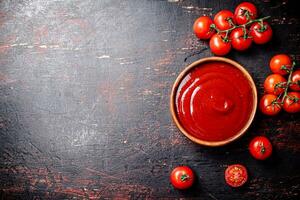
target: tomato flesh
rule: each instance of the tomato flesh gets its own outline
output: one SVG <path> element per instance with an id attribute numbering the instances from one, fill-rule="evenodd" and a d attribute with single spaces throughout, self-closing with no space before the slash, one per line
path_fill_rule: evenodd
<path id="1" fill-rule="evenodd" d="M 225 171 L 225 180 L 228 185 L 232 187 L 239 187 L 243 185 L 247 182 L 248 178 L 248 175 L 247 170 L 243 165 L 237 164 L 232 165 L 228 166 L 226 170 Z"/>

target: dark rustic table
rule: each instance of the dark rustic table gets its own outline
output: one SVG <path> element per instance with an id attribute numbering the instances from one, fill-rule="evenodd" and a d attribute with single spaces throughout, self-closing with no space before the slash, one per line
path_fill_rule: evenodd
<path id="1" fill-rule="evenodd" d="M 300 142 L 300 116 L 283 113 L 275 117 L 267 117 L 258 112 L 251 128 L 242 138 L 232 144 L 218 148 L 209 148 L 196 145 L 183 136 L 172 122 L 169 111 L 169 96 L 171 87 L 176 77 L 185 66 L 200 58 L 212 56 L 205 43 L 196 39 L 191 30 L 194 20 L 201 15 L 213 15 L 222 8 L 233 10 L 240 1 L 185 0 L 48 0 L 1 0 L 0 5 L 0 178 L 0 199 L 185 199 L 294 199 L 299 198 L 300 186 Z M 262 16 L 272 15 L 270 22 L 274 30 L 274 37 L 271 43 L 261 46 L 254 46 L 246 53 L 233 52 L 226 56 L 245 66 L 255 80 L 260 97 L 263 93 L 262 83 L 270 71 L 267 64 L 275 53 L 287 53 L 292 55 L 294 59 L 300 61 L 300 43 L 298 9 L 295 1 L 286 1 L 254 0 Z M 197 183 L 189 191 L 177 191 L 169 184 L 169 174 L 172 168 L 181 164 L 192 166 L 198 177 Z M 247 146 L 250 140 L 257 135 L 267 135 L 273 143 L 275 151 L 271 159 L 261 162 L 253 159 L 248 153 Z M 239 162 L 247 166 L 250 176 L 248 183 L 243 188 L 233 189 L 225 184 L 224 171 L 227 165 Z"/>

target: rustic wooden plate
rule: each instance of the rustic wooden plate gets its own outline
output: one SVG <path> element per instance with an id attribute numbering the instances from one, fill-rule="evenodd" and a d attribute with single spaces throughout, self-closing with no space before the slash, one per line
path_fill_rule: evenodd
<path id="1" fill-rule="evenodd" d="M 221 146 L 229 143 L 237 139 L 243 135 L 247 130 L 251 124 L 254 118 L 256 112 L 257 106 L 257 92 L 256 87 L 252 78 L 245 68 L 238 63 L 230 59 L 222 57 L 207 57 L 209 58 L 204 58 L 194 62 L 185 68 L 179 75 L 175 81 L 172 88 L 170 99 L 170 110 L 172 117 L 172 118 L 176 125 L 182 133 L 192 141 L 201 145 L 210 146 L 214 147 L 217 146 Z M 224 62 L 230 64 L 239 69 L 245 76 L 248 79 L 253 92 L 253 105 L 251 113 L 249 119 L 243 128 L 232 137 L 225 140 L 219 141 L 208 141 L 202 140 L 193 136 L 187 131 L 184 128 L 180 123 L 177 116 L 175 98 L 176 100 L 176 95 L 179 84 L 189 71 L 203 63 L 208 62 L 213 62 L 211 61 L 215 61 Z"/>

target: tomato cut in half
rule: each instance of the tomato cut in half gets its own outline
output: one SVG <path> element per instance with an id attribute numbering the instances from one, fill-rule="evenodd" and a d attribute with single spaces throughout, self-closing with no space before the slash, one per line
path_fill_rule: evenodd
<path id="1" fill-rule="evenodd" d="M 232 187 L 240 187 L 246 183 L 248 179 L 248 174 L 247 170 L 243 165 L 239 164 L 236 164 L 228 166 L 226 170 L 225 171 L 225 180 L 228 185 Z"/>

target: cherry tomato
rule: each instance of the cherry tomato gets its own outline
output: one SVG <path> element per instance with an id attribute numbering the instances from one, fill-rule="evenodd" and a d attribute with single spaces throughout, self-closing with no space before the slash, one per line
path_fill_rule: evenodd
<path id="1" fill-rule="evenodd" d="M 193 172 L 189 167 L 185 166 L 180 166 L 175 168 L 174 168 L 170 176 L 170 180 L 173 186 L 178 189 L 186 189 L 192 186 L 194 182 L 195 177 Z"/>
<path id="2" fill-rule="evenodd" d="M 231 43 L 232 47 L 237 50 L 242 51 L 246 50 L 247 49 L 251 46 L 252 42 L 252 39 L 248 37 L 248 32 L 249 31 L 245 30 L 246 33 L 245 34 L 243 28 L 237 28 L 233 30 L 230 35 Z M 244 34 L 245 36 L 247 38 L 244 38 Z"/>
<path id="3" fill-rule="evenodd" d="M 243 2 L 237 6 L 234 13 L 236 23 L 240 25 L 244 24 L 251 20 L 251 19 L 255 19 L 257 16 L 257 9 L 255 5 L 249 2 Z"/>
<path id="4" fill-rule="evenodd" d="M 261 98 L 259 106 L 262 113 L 264 113 L 266 115 L 273 116 L 277 114 L 281 111 L 281 105 L 277 103 L 275 103 L 277 96 L 272 94 L 266 94 Z"/>
<path id="5" fill-rule="evenodd" d="M 286 86 L 286 79 L 282 76 L 278 74 L 270 74 L 265 80 L 264 84 L 264 88 L 266 92 L 266 93 L 278 95 L 284 92 L 284 86 Z"/>
<path id="6" fill-rule="evenodd" d="M 209 44 L 212 52 L 215 54 L 220 56 L 225 55 L 230 52 L 231 48 L 231 43 L 229 41 L 225 41 L 225 34 L 214 34 L 210 40 Z"/>
<path id="7" fill-rule="evenodd" d="M 234 21 L 234 15 L 231 11 L 227 10 L 222 10 L 220 11 L 216 14 L 214 18 L 214 22 L 216 26 L 219 30 L 225 30 L 230 28 L 233 27 Z"/>
<path id="8" fill-rule="evenodd" d="M 243 165 L 237 164 L 232 165 L 228 166 L 226 170 L 225 171 L 225 179 L 226 183 L 232 187 L 239 187 L 245 184 L 248 179 L 248 175 L 247 170 Z"/>
<path id="9" fill-rule="evenodd" d="M 270 26 L 267 22 L 263 22 L 263 26 L 262 28 L 261 23 L 257 22 L 255 24 L 254 22 L 250 28 L 250 35 L 252 36 L 253 40 L 256 44 L 264 44 L 270 41 L 272 37 L 273 33 L 273 32 Z"/>
<path id="10" fill-rule="evenodd" d="M 292 60 L 289 55 L 283 54 L 279 54 L 274 56 L 273 56 L 270 62 L 270 68 L 273 73 L 277 74 L 284 75 L 288 74 L 286 70 L 280 68 L 285 67 L 288 69 L 290 69 L 292 65 Z"/>
<path id="11" fill-rule="evenodd" d="M 290 86 L 290 89 L 294 91 L 300 91 L 300 70 L 297 70 L 293 72 L 292 75 L 291 79 L 292 83 Z"/>
<path id="12" fill-rule="evenodd" d="M 211 38 L 211 37 L 215 32 L 215 30 L 210 27 L 213 23 L 212 19 L 211 18 L 206 16 L 201 16 L 203 17 L 200 17 L 195 21 L 193 26 L 193 30 L 196 36 L 200 39 L 207 39 Z"/>
<path id="13" fill-rule="evenodd" d="M 300 93 L 298 92 L 290 92 L 286 95 L 289 95 L 284 99 L 283 108 L 284 110 L 289 113 L 295 113 L 300 112 Z"/>
<path id="14" fill-rule="evenodd" d="M 253 138 L 249 145 L 249 150 L 252 156 L 257 159 L 260 160 L 264 160 L 271 156 L 272 152 L 272 145 L 268 138 L 267 138 L 263 136 L 258 136 L 254 138 Z"/>

